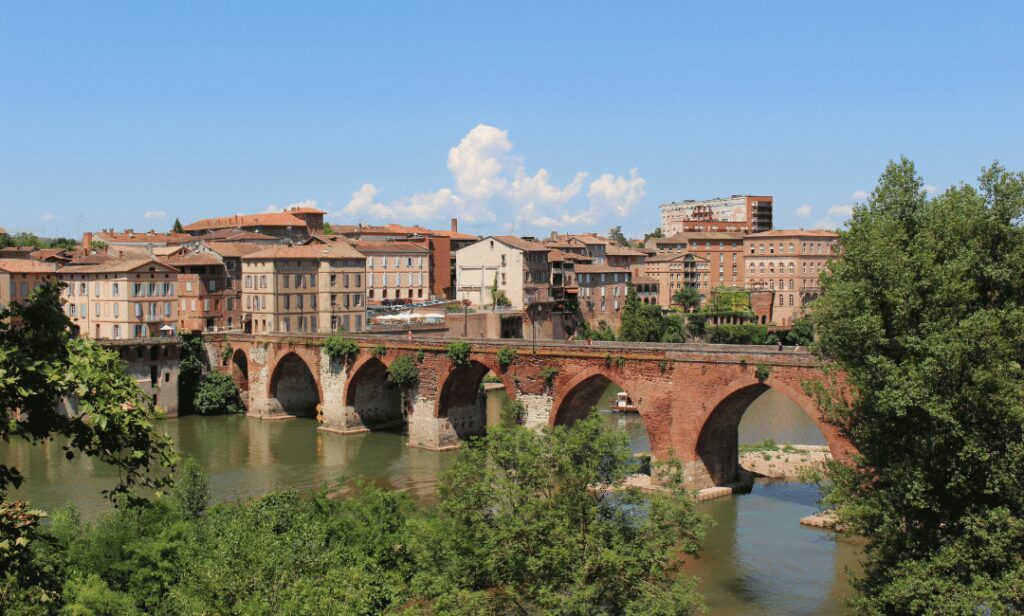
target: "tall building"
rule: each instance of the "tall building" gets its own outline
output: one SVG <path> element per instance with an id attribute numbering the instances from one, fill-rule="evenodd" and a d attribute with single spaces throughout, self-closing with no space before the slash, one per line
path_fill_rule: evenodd
<path id="1" fill-rule="evenodd" d="M 243 302 L 249 329 L 254 333 L 326 333 L 342 331 L 363 331 L 365 322 L 365 285 L 366 258 L 346 242 L 334 242 L 327 244 L 311 244 L 299 246 L 278 246 L 242 256 Z"/>
<path id="2" fill-rule="evenodd" d="M 707 232 L 756 233 L 771 230 L 773 201 L 771 196 L 735 195 L 727 198 L 717 198 L 705 200 L 690 200 L 661 204 L 661 227 L 664 235 L 670 236 L 680 232 Z"/>
<path id="3" fill-rule="evenodd" d="M 457 251 L 457 299 L 470 301 L 474 305 L 486 305 L 493 302 L 492 287 L 505 293 L 512 307 L 521 309 L 531 304 L 552 301 L 551 286 L 551 271 L 548 255 L 550 248 L 538 242 L 511 236 L 490 236 Z"/>
<path id="4" fill-rule="evenodd" d="M 228 229 L 238 229 L 278 238 L 283 240 L 295 242 L 303 241 L 309 237 L 323 232 L 323 219 L 325 212 L 316 208 L 297 206 L 280 212 L 240 215 L 204 219 L 185 225 L 182 229 L 192 235 L 204 235 L 214 231 Z"/>
<path id="5" fill-rule="evenodd" d="M 775 325 L 787 326 L 802 315 L 807 304 L 817 298 L 821 292 L 819 277 L 828 265 L 828 260 L 833 256 L 838 236 L 835 232 L 815 230 L 776 230 L 748 235 L 743 238 L 746 272 L 746 287 L 753 291 L 768 291 L 773 293 L 773 320 Z"/>

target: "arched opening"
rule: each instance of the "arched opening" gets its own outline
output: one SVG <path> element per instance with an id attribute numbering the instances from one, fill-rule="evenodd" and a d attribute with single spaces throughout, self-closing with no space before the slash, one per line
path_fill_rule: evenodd
<path id="1" fill-rule="evenodd" d="M 401 406 L 401 396 L 398 390 L 388 385 L 387 378 L 387 367 L 378 357 L 371 357 L 354 372 L 347 387 L 345 404 L 352 408 L 364 426 L 371 430 L 379 430 L 403 425 L 405 419 Z"/>
<path id="2" fill-rule="evenodd" d="M 446 417 L 459 439 L 486 435 L 487 426 L 495 421 L 494 413 L 488 413 L 488 398 L 485 382 L 501 382 L 499 377 L 486 365 L 472 359 L 468 364 L 460 366 L 449 374 L 442 388 L 438 408 L 438 417 Z"/>
<path id="3" fill-rule="evenodd" d="M 310 369 L 304 360 L 294 353 L 289 353 L 278 362 L 271 378 L 269 393 L 271 398 L 276 399 L 284 413 L 295 416 L 313 416 L 320 401 L 319 391 L 316 382 Z"/>
<path id="4" fill-rule="evenodd" d="M 829 455 L 829 443 L 816 418 L 809 411 L 783 391 L 761 383 L 743 387 L 727 396 L 714 408 L 702 427 L 697 444 L 697 453 L 714 485 L 722 485 L 759 476 L 794 479 L 802 467 L 816 464 Z"/>
<path id="5" fill-rule="evenodd" d="M 232 355 L 231 374 L 233 380 L 240 391 L 245 392 L 249 391 L 248 366 L 248 359 L 246 353 L 240 349 L 236 349 Z"/>
<path id="6" fill-rule="evenodd" d="M 595 409 L 607 427 L 625 432 L 634 455 L 647 458 L 651 451 L 651 441 L 649 432 L 640 410 L 642 399 L 637 392 L 628 392 L 604 374 L 596 374 L 586 378 L 575 385 L 563 398 L 555 412 L 554 423 L 558 425 L 570 425 L 590 414 Z"/>

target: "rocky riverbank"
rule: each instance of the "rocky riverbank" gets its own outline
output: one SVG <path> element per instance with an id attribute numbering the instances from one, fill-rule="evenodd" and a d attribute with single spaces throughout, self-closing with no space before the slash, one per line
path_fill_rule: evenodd
<path id="1" fill-rule="evenodd" d="M 777 445 L 770 443 L 742 448 L 739 457 L 739 462 L 742 467 L 755 475 L 775 479 L 794 480 L 798 479 L 802 471 L 820 468 L 824 462 L 832 458 L 826 446 L 799 445 Z"/>

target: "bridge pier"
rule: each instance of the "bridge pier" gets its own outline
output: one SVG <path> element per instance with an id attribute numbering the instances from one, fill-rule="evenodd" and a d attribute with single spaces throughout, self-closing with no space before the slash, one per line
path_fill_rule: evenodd
<path id="1" fill-rule="evenodd" d="M 517 392 L 516 400 L 522 404 L 525 410 L 523 421 L 523 425 L 529 428 L 537 430 L 545 426 L 549 425 L 554 402 L 553 396 L 549 393 L 529 394 Z"/>
<path id="2" fill-rule="evenodd" d="M 413 404 L 413 409 L 408 418 L 408 446 L 434 450 L 445 450 L 457 448 L 459 444 L 459 437 L 448 417 L 440 416 L 435 416 L 436 400 L 424 395 L 417 394 Z"/>

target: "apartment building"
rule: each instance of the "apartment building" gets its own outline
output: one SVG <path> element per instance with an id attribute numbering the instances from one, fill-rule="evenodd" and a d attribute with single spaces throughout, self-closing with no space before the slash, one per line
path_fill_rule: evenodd
<path id="1" fill-rule="evenodd" d="M 627 287 L 631 282 L 632 276 L 629 268 L 612 266 L 605 263 L 593 263 L 589 264 L 578 264 L 575 269 L 579 290 L 578 300 L 581 316 L 593 325 L 602 320 L 617 329 L 621 322 L 621 313 L 627 293 Z"/>
<path id="2" fill-rule="evenodd" d="M 552 301 L 551 288 L 551 271 L 548 259 L 549 247 L 537 242 L 512 236 L 488 236 L 456 252 L 457 271 L 457 298 L 481 306 L 493 303 L 492 290 L 495 286 L 506 294 L 513 307 L 521 309 L 531 304 Z"/>
<path id="3" fill-rule="evenodd" d="M 57 265 L 53 263 L 31 259 L 0 259 L 0 308 L 5 308 L 12 302 L 23 302 L 28 300 L 33 290 L 49 282 L 56 280 Z"/>
<path id="4" fill-rule="evenodd" d="M 175 268 L 179 271 L 176 282 L 178 301 L 178 329 L 182 332 L 192 332 L 213 331 L 234 326 L 233 314 L 235 310 L 236 292 L 234 281 L 228 274 L 223 259 L 217 254 L 202 252 L 194 252 L 183 254 L 177 254 L 164 258 L 157 258 L 160 262 Z"/>
<path id="5" fill-rule="evenodd" d="M 775 230 L 767 232 L 747 235 L 743 239 L 746 269 L 746 288 L 753 291 L 773 291 L 773 320 L 775 325 L 787 326 L 802 315 L 807 304 L 817 298 L 821 292 L 819 276 L 828 266 L 828 261 L 834 254 L 838 236 L 835 232 L 814 230 Z"/>
<path id="6" fill-rule="evenodd" d="M 735 195 L 730 197 L 666 203 L 661 205 L 662 232 L 667 236 L 683 232 L 711 232 L 754 233 L 772 230 L 772 220 L 773 200 L 771 196 Z"/>
<path id="7" fill-rule="evenodd" d="M 80 335 L 98 339 L 146 338 L 173 335 L 177 329 L 178 323 L 176 284 L 178 272 L 177 268 L 149 259 L 107 259 L 97 263 L 70 264 L 57 271 L 57 278 L 68 286 L 64 291 L 66 313 Z"/>
<path id="8" fill-rule="evenodd" d="M 711 289 L 715 288 L 711 283 L 711 262 L 707 259 L 691 253 L 665 253 L 652 256 L 647 259 L 641 269 L 643 278 L 654 279 L 657 283 L 656 296 L 656 303 L 664 307 L 672 306 L 672 297 L 681 287 L 690 287 L 698 290 L 703 299 L 709 297 Z"/>
<path id="9" fill-rule="evenodd" d="M 343 331 L 363 331 L 365 323 L 365 285 L 366 257 L 346 242 L 333 242 L 291 246 L 278 246 L 250 253 L 242 257 L 243 299 L 247 329 L 255 333 L 325 333 Z"/>
<path id="10" fill-rule="evenodd" d="M 429 295 L 439 299 L 455 299 L 454 283 L 456 279 L 456 255 L 457 251 L 478 241 L 479 236 L 458 232 L 458 220 L 453 218 L 449 230 L 429 229 L 419 226 L 410 226 L 393 224 L 381 225 L 331 225 L 332 231 L 336 234 L 354 240 L 377 242 L 384 241 L 388 242 L 403 241 L 419 245 L 429 250 Z"/>
<path id="11" fill-rule="evenodd" d="M 721 232 L 688 232 L 674 234 L 670 237 L 649 240 L 647 246 L 649 250 L 654 250 L 656 256 L 692 254 L 706 261 L 706 267 L 701 267 L 701 274 L 706 273 L 693 282 L 706 298 L 710 290 L 719 286 L 740 287 L 744 286 L 744 247 L 742 234 Z M 647 275 L 656 276 L 664 269 L 661 265 L 645 270 Z"/>
<path id="12" fill-rule="evenodd" d="M 311 237 L 310 243 L 346 242 L 366 257 L 366 301 L 368 305 L 421 302 L 436 297 L 431 293 L 430 278 L 431 257 L 430 252 L 423 244 L 404 241 L 368 241 L 351 239 L 338 235 Z"/>
<path id="13" fill-rule="evenodd" d="M 147 254 L 154 254 L 154 248 L 184 245 L 194 238 L 184 233 L 159 233 L 153 230 L 136 233 L 132 228 L 119 232 L 109 229 L 105 229 L 95 233 L 86 232 L 83 236 L 82 248 L 90 249 L 96 240 L 102 241 L 107 247 L 107 252 L 116 256 L 119 252 L 125 254 L 143 256 Z"/>
<path id="14" fill-rule="evenodd" d="M 223 327 L 230 329 L 243 328 L 243 317 L 246 312 L 243 308 L 242 291 L 242 257 L 269 248 L 266 243 L 239 242 L 229 241 L 201 241 L 196 246 L 194 252 L 198 254 L 214 254 L 222 260 L 226 277 L 226 285 L 223 310 Z"/>

